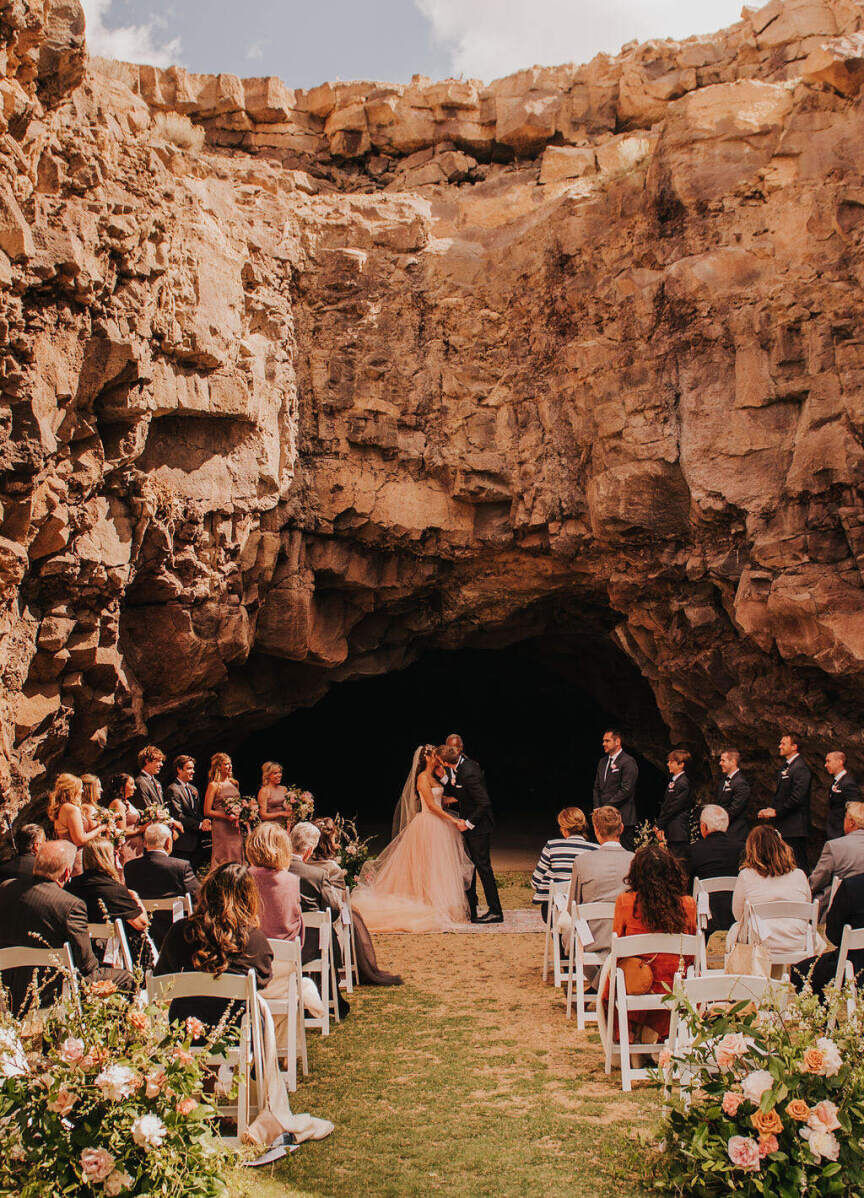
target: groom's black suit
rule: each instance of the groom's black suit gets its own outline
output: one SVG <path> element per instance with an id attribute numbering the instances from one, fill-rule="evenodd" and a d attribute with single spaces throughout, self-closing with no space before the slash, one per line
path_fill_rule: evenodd
<path id="1" fill-rule="evenodd" d="M 465 847 L 475 868 L 470 884 L 466 892 L 472 918 L 476 916 L 477 906 L 476 880 L 479 875 L 489 910 L 496 915 L 502 915 L 500 900 L 490 858 L 490 845 L 494 819 L 483 772 L 479 764 L 463 755 L 456 766 L 448 769 L 449 782 L 445 787 L 445 793 L 456 798 L 459 817 L 474 826 L 463 833 Z"/>

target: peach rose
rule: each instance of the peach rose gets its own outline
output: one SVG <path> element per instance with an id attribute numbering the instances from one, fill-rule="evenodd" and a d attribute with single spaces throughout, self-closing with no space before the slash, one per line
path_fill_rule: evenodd
<path id="1" fill-rule="evenodd" d="M 777 1137 L 772 1134 L 767 1135 L 760 1135 L 758 1144 L 759 1156 L 763 1158 L 779 1150 L 779 1143 Z"/>
<path id="2" fill-rule="evenodd" d="M 783 1124 L 781 1119 L 774 1108 L 768 1111 L 757 1111 L 751 1117 L 751 1123 L 758 1134 L 765 1136 L 782 1132 L 783 1128 Z"/>
<path id="3" fill-rule="evenodd" d="M 188 1067 L 193 1063 L 193 1057 L 191 1053 L 186 1050 L 179 1047 L 175 1047 L 172 1053 L 173 1060 L 182 1065 Z"/>
<path id="4" fill-rule="evenodd" d="M 148 1099 L 155 1098 L 160 1092 L 165 1081 L 166 1075 L 164 1068 L 158 1067 L 147 1074 L 145 1080 L 145 1094 Z"/>
<path id="5" fill-rule="evenodd" d="M 725 1114 L 730 1117 L 735 1117 L 741 1104 L 744 1099 L 742 1094 L 732 1091 L 725 1091 L 722 1102 L 722 1109 Z"/>
<path id="6" fill-rule="evenodd" d="M 734 1136 L 728 1142 L 727 1151 L 731 1162 L 737 1167 L 749 1171 L 757 1171 L 760 1167 L 760 1157 L 758 1143 L 750 1137 Z"/>
<path id="7" fill-rule="evenodd" d="M 206 1028 L 203 1022 L 193 1016 L 189 1016 L 185 1021 L 185 1029 L 188 1035 L 194 1040 L 203 1037 L 206 1031 Z"/>
<path id="8" fill-rule="evenodd" d="M 794 1120 L 801 1122 L 805 1122 L 809 1119 L 810 1113 L 810 1109 L 806 1103 L 800 1099 L 793 1099 L 786 1105 L 786 1112 L 788 1116 Z"/>
<path id="9" fill-rule="evenodd" d="M 72 1109 L 76 1100 L 75 1093 L 62 1086 L 58 1091 L 55 1097 L 47 1102 L 48 1109 L 63 1117 L 68 1115 Z"/>
<path id="10" fill-rule="evenodd" d="M 91 992 L 98 997 L 109 997 L 117 992 L 117 987 L 115 982 L 109 979 L 98 979 L 91 984 L 90 988 Z"/>
<path id="11" fill-rule="evenodd" d="M 812 1129 L 832 1132 L 839 1129 L 841 1125 L 837 1117 L 838 1107 L 829 1100 L 823 1100 L 813 1108 L 808 1120 L 808 1124 Z"/>
<path id="12" fill-rule="evenodd" d="M 718 1067 L 724 1071 L 732 1068 L 737 1060 L 746 1054 L 752 1045 L 752 1041 L 740 1033 L 731 1033 L 724 1036 L 718 1043 L 715 1049 L 715 1055 Z"/>
<path id="13" fill-rule="evenodd" d="M 132 1008 L 129 1012 L 128 1017 L 128 1021 L 132 1027 L 141 1032 L 148 1030 L 150 1025 L 149 1017 L 142 1011 Z"/>
<path id="14" fill-rule="evenodd" d="M 833 1041 L 825 1037 L 817 1039 L 816 1045 L 805 1050 L 801 1067 L 802 1072 L 829 1077 L 836 1076 L 842 1064 L 842 1057 Z"/>
<path id="15" fill-rule="evenodd" d="M 178 1101 L 175 1108 L 178 1114 L 184 1116 L 188 1116 L 197 1108 L 198 1104 L 194 1098 L 190 1097 L 184 1097 Z"/>

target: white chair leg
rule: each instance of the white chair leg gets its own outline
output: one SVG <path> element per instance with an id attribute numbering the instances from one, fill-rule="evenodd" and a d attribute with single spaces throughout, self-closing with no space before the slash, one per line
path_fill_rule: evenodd
<path id="1" fill-rule="evenodd" d="M 620 1051 L 620 1058 L 622 1091 L 630 1092 L 632 1088 L 631 1075 L 631 1066 L 629 1032 L 629 1023 L 627 1013 L 626 992 L 619 978 L 619 985 L 616 989 Z"/>
<path id="2" fill-rule="evenodd" d="M 548 979 L 549 958 L 550 942 L 551 918 L 552 907 L 550 902 L 547 917 L 544 946 L 543 979 L 545 983 Z"/>
<path id="3" fill-rule="evenodd" d="M 237 1128 L 238 1140 L 242 1143 L 249 1124 L 249 1110 L 250 1070 L 249 1060 L 250 1054 L 248 1028 L 241 1031 L 239 1046 L 238 1072 L 237 1121 Z"/>
<path id="4" fill-rule="evenodd" d="M 570 948 L 568 958 L 568 971 L 567 994 L 566 1019 L 570 1020 L 572 1016 L 573 984 L 574 976 L 574 957 L 575 933 L 571 938 Z"/>
<path id="5" fill-rule="evenodd" d="M 322 956 L 321 983 L 321 995 L 324 1011 L 322 1018 L 322 1036 L 329 1036 L 330 1032 L 330 997 L 329 990 L 330 974 L 328 966 L 328 961 L 326 956 Z"/>
<path id="6" fill-rule="evenodd" d="M 298 1026 L 298 1004 L 296 1000 L 296 994 L 289 993 L 289 1008 L 287 1040 L 288 1045 L 287 1060 L 287 1087 L 292 1092 L 297 1090 L 297 1048 Z M 291 990 L 296 991 L 296 976 Z"/>
<path id="7" fill-rule="evenodd" d="M 553 942 L 552 946 L 553 952 L 553 968 L 554 986 L 559 989 L 562 984 L 561 953 L 560 948 L 560 937 L 555 925 L 553 916 Z"/>
<path id="8" fill-rule="evenodd" d="M 614 1046 L 614 1036 L 616 972 L 604 968 L 604 973 L 608 974 L 609 988 L 605 1017 L 602 1010 L 602 998 L 597 1000 L 601 1002 L 600 1017 L 603 1023 L 603 1035 L 605 1051 L 605 1071 L 607 1075 L 611 1075 Z M 598 995 L 602 996 L 603 991 L 602 986 L 598 984 Z"/>
<path id="9" fill-rule="evenodd" d="M 586 1025 L 585 1004 L 585 983 L 584 968 L 580 962 L 578 975 L 576 980 L 577 988 L 577 1030 L 584 1030 Z"/>
<path id="10" fill-rule="evenodd" d="M 335 964 L 335 958 L 331 956 L 330 961 L 330 978 L 331 1000 L 333 1012 L 333 1020 L 337 1025 L 341 1022 L 338 1009 L 339 1005 L 339 991 L 337 974 Z"/>
<path id="11" fill-rule="evenodd" d="M 300 986 L 298 992 L 297 1040 L 295 1042 L 295 1057 L 298 1052 L 301 1060 L 302 1072 L 304 1077 L 308 1076 L 308 1066 L 307 1043 L 305 1020 L 305 1009 L 303 1004 L 302 991 L 302 986 Z"/>

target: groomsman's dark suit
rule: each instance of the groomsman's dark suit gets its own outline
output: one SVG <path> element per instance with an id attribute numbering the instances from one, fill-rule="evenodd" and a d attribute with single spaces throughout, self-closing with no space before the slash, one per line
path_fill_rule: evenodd
<path id="1" fill-rule="evenodd" d="M 847 803 L 861 801 L 861 790 L 856 780 L 848 771 L 844 770 L 841 775 L 835 776 L 829 791 L 829 797 L 828 816 L 825 830 L 826 840 L 838 839 L 844 835 L 845 810 Z"/>
<path id="2" fill-rule="evenodd" d="M 774 797 L 771 804 L 776 813 L 774 825 L 794 853 L 798 867 L 808 873 L 807 843 L 810 831 L 810 812 L 812 773 L 803 758 L 797 753 L 791 761 L 786 762 L 780 772 Z"/>
<path id="3" fill-rule="evenodd" d="M 476 918 L 477 908 L 476 880 L 479 875 L 489 911 L 493 916 L 502 916 L 502 909 L 490 857 L 491 836 L 494 826 L 494 819 L 483 772 L 479 764 L 463 754 L 455 766 L 448 769 L 449 783 L 445 788 L 446 793 L 457 800 L 457 810 L 459 817 L 473 826 L 462 834 L 466 850 L 475 868 L 466 894 L 472 919 Z"/>
<path id="4" fill-rule="evenodd" d="M 733 774 L 724 776 L 718 785 L 716 803 L 727 811 L 729 818 L 728 836 L 744 843 L 749 831 L 748 812 L 751 794 L 749 782 L 740 769 L 736 769 Z"/>
<path id="5" fill-rule="evenodd" d="M 145 850 L 141 857 L 132 859 L 124 866 L 124 879 L 127 887 L 136 891 L 141 899 L 159 899 L 181 897 L 188 892 L 194 901 L 200 890 L 200 884 L 187 860 L 173 857 L 160 850 Z M 173 922 L 172 912 L 154 912 L 151 919 L 150 932 L 157 949 L 161 949 L 162 943 Z"/>
<path id="6" fill-rule="evenodd" d="M 162 787 L 157 777 L 142 770 L 135 778 L 135 791 L 133 802 L 140 809 L 155 805 L 164 805 L 164 800 Z"/>
<path id="7" fill-rule="evenodd" d="M 186 858 L 193 863 L 193 867 L 197 866 L 202 858 L 202 834 L 199 827 L 203 819 L 203 805 L 197 788 L 176 778 L 168 786 L 165 793 L 165 803 L 173 818 L 182 825 L 183 830 L 174 843 L 174 851 L 178 856 Z"/>
<path id="8" fill-rule="evenodd" d="M 0 947 L 22 947 L 61 948 L 68 940 L 76 968 L 84 979 L 111 978 L 123 990 L 130 992 L 134 986 L 132 975 L 125 971 L 100 966 L 93 952 L 87 928 L 87 910 L 85 902 L 64 890 L 56 881 L 38 877 L 31 882 L 20 879 L 9 880 L 0 886 Z M 17 1014 L 26 1000 L 33 973 L 33 969 L 22 967 L 3 972 L 3 984 L 10 989 L 12 1013 Z M 60 990 L 59 975 L 55 981 L 45 969 L 46 983 L 37 1000 L 37 1005 L 47 1005 Z"/>
<path id="9" fill-rule="evenodd" d="M 669 781 L 657 818 L 657 825 L 664 831 L 668 849 L 683 861 L 687 863 L 690 840 L 690 814 L 692 803 L 690 782 L 685 772 L 683 771 Z"/>
<path id="10" fill-rule="evenodd" d="M 598 764 L 593 789 L 593 809 L 608 805 L 615 807 L 619 812 L 625 828 L 619 842 L 630 851 L 633 846 L 633 835 L 637 820 L 635 794 L 639 771 L 635 759 L 621 749 L 614 758 L 609 754 L 603 755 Z"/>

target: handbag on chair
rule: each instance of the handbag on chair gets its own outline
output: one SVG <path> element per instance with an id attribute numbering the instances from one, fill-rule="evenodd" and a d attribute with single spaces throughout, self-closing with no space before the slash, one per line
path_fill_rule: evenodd
<path id="1" fill-rule="evenodd" d="M 622 959 L 619 964 L 624 976 L 626 991 L 629 996 L 637 996 L 650 993 L 654 980 L 653 970 L 649 961 L 641 957 L 635 956 Z"/>
<path id="2" fill-rule="evenodd" d="M 744 919 L 739 927 L 738 936 L 734 945 L 724 959 L 724 973 L 729 974 L 771 977 L 771 961 L 770 952 L 761 941 L 758 929 L 750 916 L 750 910 L 748 906 Z"/>

